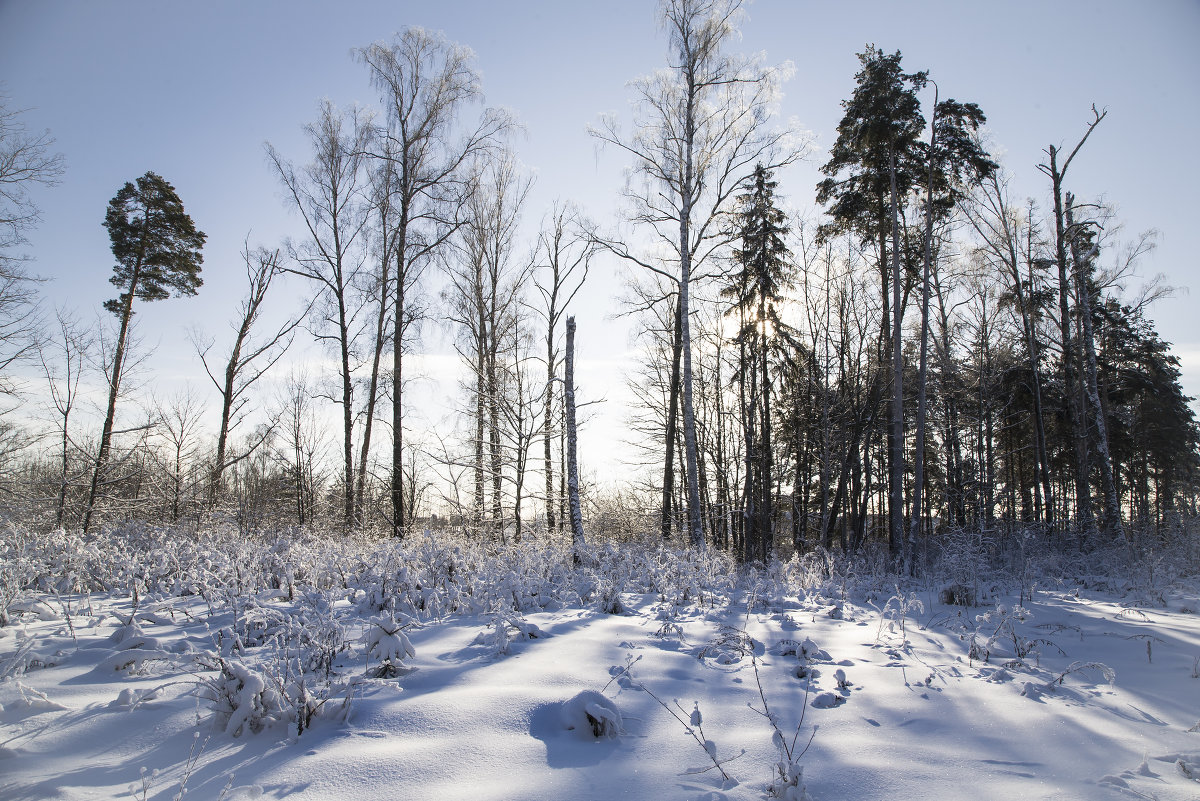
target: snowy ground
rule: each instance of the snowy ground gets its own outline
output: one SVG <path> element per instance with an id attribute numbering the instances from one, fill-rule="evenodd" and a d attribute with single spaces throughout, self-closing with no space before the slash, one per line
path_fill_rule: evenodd
<path id="1" fill-rule="evenodd" d="M 766 797 L 780 757 L 763 701 L 798 754 L 808 792 L 815 799 L 1156 799 L 1178 801 L 1200 799 L 1200 604 L 1194 591 L 1166 593 L 1166 607 L 1131 607 L 1114 594 L 1061 585 L 1024 600 L 1001 592 L 973 609 L 939 604 L 931 589 L 896 595 L 867 592 L 835 600 L 750 589 L 744 581 L 726 594 L 666 602 L 662 593 L 624 593 L 625 614 L 605 614 L 593 603 L 502 615 L 431 615 L 425 620 L 362 613 L 361 591 L 290 601 L 269 590 L 231 613 L 196 595 L 141 597 L 136 614 L 128 597 L 29 595 L 9 608 L 14 620 L 0 635 L 0 799 L 178 798 L 228 799 L 746 799 Z M 313 651 L 298 646 L 290 669 L 288 643 L 316 643 L 328 621 L 337 621 L 346 641 L 334 648 L 327 680 L 299 689 Z M 305 628 L 270 640 L 268 632 L 298 618 Z M 309 726 L 297 735 L 297 709 L 315 709 Z M 238 631 L 263 633 L 257 643 L 229 639 Z M 273 648 L 275 672 L 262 666 Z M 287 616 L 307 604 L 309 617 Z"/>

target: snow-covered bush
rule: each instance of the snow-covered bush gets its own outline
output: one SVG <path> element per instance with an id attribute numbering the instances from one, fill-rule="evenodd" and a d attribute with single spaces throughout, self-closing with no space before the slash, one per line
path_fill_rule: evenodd
<path id="1" fill-rule="evenodd" d="M 885 627 L 889 632 L 894 633 L 898 632 L 902 643 L 907 643 L 907 621 L 910 614 L 924 612 L 924 603 L 913 593 L 905 592 L 899 585 L 895 585 L 895 592 L 886 602 L 884 606 L 880 611 L 880 620 L 875 643 L 880 644 Z"/>
<path id="2" fill-rule="evenodd" d="M 508 655 L 511 643 L 515 640 L 527 640 L 545 638 L 545 634 L 538 626 L 529 622 L 522 616 L 506 610 L 499 610 L 493 613 L 491 622 L 488 627 L 477 635 L 472 644 L 484 646 L 496 656 Z"/>
<path id="3" fill-rule="evenodd" d="M 201 670 L 216 671 L 217 676 L 201 678 L 195 691 L 196 697 L 208 703 L 218 723 L 226 734 L 236 737 L 246 733 L 256 733 L 273 724 L 288 719 L 291 712 L 277 688 L 277 682 L 272 680 L 263 672 L 250 666 L 239 660 L 203 653 L 194 657 L 196 666 Z"/>
<path id="4" fill-rule="evenodd" d="M 374 657 L 379 660 L 379 666 L 370 674 L 377 678 L 392 678 L 399 674 L 405 659 L 415 657 L 415 651 L 411 642 L 403 630 L 405 624 L 399 622 L 390 614 L 382 614 L 369 619 L 364 641 L 364 648 L 368 657 Z"/>

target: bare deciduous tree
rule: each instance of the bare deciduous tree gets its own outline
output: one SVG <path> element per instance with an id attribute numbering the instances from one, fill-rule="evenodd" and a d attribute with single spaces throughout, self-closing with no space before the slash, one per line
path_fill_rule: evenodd
<path id="1" fill-rule="evenodd" d="M 49 398 L 54 409 L 60 469 L 58 473 L 58 488 L 55 512 L 55 526 L 61 528 L 64 524 L 70 488 L 85 477 L 85 472 L 74 473 L 72 469 L 72 456 L 86 454 L 73 439 L 71 431 L 72 416 L 80 399 L 80 384 L 87 362 L 86 355 L 93 345 L 91 333 L 64 309 L 57 309 L 55 314 L 56 330 L 52 338 L 38 342 L 39 361 L 46 379 Z"/>
<path id="2" fill-rule="evenodd" d="M 271 428 L 263 429 L 259 438 L 248 441 L 245 449 L 231 455 L 229 451 L 229 440 L 245 419 L 250 390 L 279 360 L 290 347 L 295 329 L 307 314 L 308 308 L 298 316 L 284 322 L 261 337 L 255 337 L 255 327 L 260 319 L 269 288 L 281 271 L 279 251 L 258 247 L 251 251 L 248 240 L 241 254 L 245 266 L 248 286 L 247 293 L 240 303 L 237 316 L 230 324 L 235 335 L 222 369 L 216 375 L 209 356 L 215 341 L 194 331 L 192 342 L 208 376 L 222 398 L 216 452 L 210 475 L 210 503 L 218 499 L 225 470 L 253 453 L 267 439 Z"/>
<path id="3" fill-rule="evenodd" d="M 573 206 L 556 202 L 539 235 L 535 257 L 537 269 L 533 279 L 534 285 L 542 297 L 543 307 L 537 308 L 546 323 L 545 352 L 546 381 L 543 393 L 543 449 L 546 521 L 547 529 L 552 531 L 565 521 L 556 518 L 555 509 L 562 504 L 555 489 L 552 443 L 556 436 L 558 415 L 555 406 L 555 388 L 559 358 L 558 343 L 558 326 L 568 307 L 586 281 L 591 260 L 596 251 L 595 244 L 576 225 L 577 210 Z"/>
<path id="4" fill-rule="evenodd" d="M 48 131 L 35 132 L 28 130 L 22 118 L 24 111 L 11 108 L 7 97 L 0 95 L 0 393 L 12 395 L 17 389 L 10 368 L 33 353 L 38 325 L 36 281 L 23 267 L 26 257 L 14 250 L 27 244 L 26 234 L 40 219 L 39 211 L 30 196 L 33 186 L 53 186 L 64 171 L 63 155 L 52 152 L 55 141 Z"/>
<path id="5" fill-rule="evenodd" d="M 414 318 L 408 306 L 412 290 L 426 265 L 458 227 L 457 209 L 470 184 L 463 169 L 476 157 L 490 151 L 512 123 L 507 114 L 489 109 L 460 136 L 457 130 L 460 115 L 482 95 L 471 49 L 449 42 L 444 36 L 411 26 L 388 42 L 378 42 L 355 52 L 358 58 L 370 69 L 372 82 L 382 95 L 386 122 L 377 131 L 380 144 L 375 155 L 391 165 L 391 243 L 395 260 L 392 312 L 392 468 L 391 489 L 393 534 L 402 537 L 407 516 L 405 509 L 403 441 L 403 347 L 406 330 Z"/>
<path id="6" fill-rule="evenodd" d="M 356 331 L 356 318 L 361 307 L 351 295 L 364 260 L 363 233 L 368 220 L 364 195 L 364 162 L 371 130 L 369 118 L 355 110 L 342 114 L 328 100 L 321 104 L 317 122 L 304 127 L 313 148 L 313 162 L 298 170 L 269 144 L 266 151 L 285 188 L 290 203 L 300 213 L 309 236 L 300 244 L 288 244 L 292 264 L 287 270 L 316 284 L 320 295 L 312 310 L 319 326 L 313 336 L 334 349 L 339 361 L 340 390 L 329 398 L 342 409 L 342 506 L 343 524 L 348 530 L 356 521 L 355 502 L 353 375 L 357 360 L 353 341 Z"/>

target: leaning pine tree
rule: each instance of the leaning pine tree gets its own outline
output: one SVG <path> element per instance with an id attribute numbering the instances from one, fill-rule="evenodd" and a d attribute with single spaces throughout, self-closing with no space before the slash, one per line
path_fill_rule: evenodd
<path id="1" fill-rule="evenodd" d="M 110 455 L 115 415 L 135 297 L 147 301 L 166 299 L 173 290 L 176 296 L 195 295 L 202 282 L 200 271 L 205 234 L 196 228 L 172 185 L 156 173 L 148 172 L 133 183 L 126 183 L 109 203 L 104 223 L 109 232 L 112 252 L 116 261 L 111 283 L 124 290 L 117 298 L 104 302 L 104 308 L 119 317 L 119 330 L 109 376 L 109 397 L 99 447 L 93 469 L 83 524 L 85 532 L 91 525 Z"/>

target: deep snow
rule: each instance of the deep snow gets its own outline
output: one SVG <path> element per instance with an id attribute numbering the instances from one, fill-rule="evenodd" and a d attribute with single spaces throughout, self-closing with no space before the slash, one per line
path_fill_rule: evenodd
<path id="1" fill-rule="evenodd" d="M 812 592 L 794 594 L 746 576 L 727 592 L 684 600 L 661 592 L 620 594 L 626 615 L 600 611 L 615 595 L 537 612 L 410 617 L 364 613 L 362 589 L 288 601 L 281 591 L 263 591 L 239 612 L 269 623 L 306 604 L 308 633 L 254 644 L 229 640 L 239 622 L 198 595 L 131 598 L 108 595 L 26 594 L 9 609 L 14 619 L 0 634 L 0 799 L 86 799 L 178 797 L 185 782 L 186 798 L 393 799 L 748 799 L 765 797 L 780 759 L 762 699 L 798 752 L 808 793 L 815 799 L 1154 799 L 1178 801 L 1200 799 L 1200 618 L 1195 587 L 1176 584 L 1161 607 L 1131 607 L 1124 596 L 1066 583 L 1035 591 L 1031 600 L 998 590 L 975 608 L 941 605 L 934 586 L 908 591 L 862 590 L 835 598 Z M 322 622 L 336 621 L 346 640 L 331 660 L 327 683 L 311 686 L 329 696 L 300 734 L 285 702 L 270 715 L 271 672 L 259 669 L 271 648 L 278 665 L 290 659 L 287 642 L 296 643 L 291 677 L 325 668 L 305 663 Z M 246 672 L 221 707 L 220 658 Z M 724 782 L 709 753 L 734 780 Z"/>

